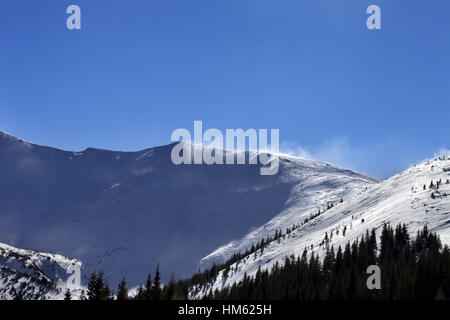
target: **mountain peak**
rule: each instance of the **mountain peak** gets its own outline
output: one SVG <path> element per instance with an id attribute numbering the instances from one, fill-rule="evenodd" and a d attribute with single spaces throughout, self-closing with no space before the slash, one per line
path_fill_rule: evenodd
<path id="1" fill-rule="evenodd" d="M 2 221 L 9 221 L 0 225 L 0 241 L 21 248 L 31 248 L 44 252 L 53 252 L 78 259 L 83 262 L 87 273 L 103 268 L 115 287 L 126 271 L 129 284 L 136 285 L 146 276 L 150 267 L 159 262 L 169 277 L 172 272 L 179 278 L 189 276 L 197 270 L 200 259 L 225 243 L 241 238 L 280 215 L 294 218 L 299 207 L 310 208 L 346 196 L 350 191 L 375 183 L 362 175 L 320 163 L 299 160 L 281 161 L 279 174 L 271 176 L 260 176 L 259 165 L 174 165 L 171 160 L 172 144 L 134 152 L 119 152 L 89 148 L 79 153 L 69 152 L 33 144 L 33 152 L 24 152 L 22 148 L 6 148 L 0 144 L 0 189 L 9 191 L 0 194 L 0 209 Z"/>

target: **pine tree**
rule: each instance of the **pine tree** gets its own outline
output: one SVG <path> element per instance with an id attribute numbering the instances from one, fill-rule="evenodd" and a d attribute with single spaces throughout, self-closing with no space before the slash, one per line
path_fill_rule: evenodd
<path id="1" fill-rule="evenodd" d="M 167 286 L 165 291 L 164 298 L 166 300 L 173 300 L 175 295 L 175 283 L 174 276 L 172 273 L 168 286 Z"/>
<path id="2" fill-rule="evenodd" d="M 146 281 L 145 286 L 144 295 L 143 299 L 148 300 L 152 300 L 153 298 L 153 282 L 152 277 L 150 272 L 149 274 Z"/>
<path id="3" fill-rule="evenodd" d="M 98 300 L 98 294 L 96 286 L 97 284 L 97 276 L 96 272 L 92 272 L 90 276 L 88 281 L 87 292 L 87 296 L 89 300 Z"/>
<path id="4" fill-rule="evenodd" d="M 68 301 L 72 299 L 72 298 L 71 294 L 70 289 L 67 289 L 65 293 L 65 295 L 64 300 Z"/>
<path id="5" fill-rule="evenodd" d="M 90 277 L 88 283 L 88 290 L 87 294 L 89 300 L 106 300 L 110 298 L 110 294 L 111 294 L 109 287 L 105 278 L 104 277 L 104 273 L 101 269 L 96 275 L 96 272 L 93 272 Z"/>
<path id="6" fill-rule="evenodd" d="M 355 265 L 353 267 L 350 274 L 350 279 L 346 295 L 348 300 L 358 300 L 360 297 L 360 292 L 359 283 L 360 283 L 358 271 Z"/>
<path id="7" fill-rule="evenodd" d="M 117 296 L 117 300 L 128 300 L 128 291 L 126 287 L 126 281 L 124 277 L 120 283 L 119 283 L 118 287 Z"/>
<path id="8" fill-rule="evenodd" d="M 153 280 L 153 299 L 156 300 L 160 300 L 161 298 L 161 285 L 160 280 L 161 280 L 160 276 L 159 265 L 158 263 L 156 268 L 155 275 L 155 276 Z"/>
<path id="9" fill-rule="evenodd" d="M 145 300 L 146 298 L 146 291 L 142 285 L 142 283 L 141 283 L 138 288 L 137 293 L 134 299 L 137 300 Z"/>

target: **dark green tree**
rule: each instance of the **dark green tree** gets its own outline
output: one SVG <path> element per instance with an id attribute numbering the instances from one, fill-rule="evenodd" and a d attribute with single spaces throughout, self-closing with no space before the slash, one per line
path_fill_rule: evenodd
<path id="1" fill-rule="evenodd" d="M 64 300 L 68 301 L 71 300 L 72 300 L 71 292 L 70 289 L 67 289 L 65 293 Z"/>
<path id="2" fill-rule="evenodd" d="M 126 287 L 126 281 L 124 277 L 119 284 L 118 287 L 117 296 L 117 300 L 128 300 L 128 290 Z"/>
<path id="3" fill-rule="evenodd" d="M 161 285 L 160 268 L 158 263 L 156 268 L 155 275 L 155 276 L 153 280 L 153 288 L 152 286 L 153 294 L 153 299 L 156 300 L 160 300 L 161 298 Z"/>

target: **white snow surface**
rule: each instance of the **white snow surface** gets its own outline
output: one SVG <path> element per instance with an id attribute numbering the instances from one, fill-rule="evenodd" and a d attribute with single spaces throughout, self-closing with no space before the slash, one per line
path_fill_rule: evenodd
<path id="1" fill-rule="evenodd" d="M 242 260 L 232 265 L 228 277 L 224 278 L 222 270 L 214 282 L 204 287 L 197 287 L 191 288 L 191 298 L 196 299 L 200 298 L 211 290 L 216 290 L 240 281 L 244 275 L 254 276 L 260 266 L 262 270 L 269 270 L 277 262 L 282 266 L 284 258 L 292 255 L 296 257 L 302 254 L 303 250 L 307 248 L 309 253 L 314 252 L 323 258 L 326 245 L 320 245 L 326 234 L 333 235 L 329 244 L 336 248 L 340 246 L 344 247 L 347 242 L 352 242 L 359 238 L 368 230 L 375 228 L 378 237 L 384 224 L 388 223 L 392 226 L 405 223 L 412 237 L 426 225 L 432 231 L 438 234 L 444 244 L 450 244 L 450 165 L 450 158 L 445 157 L 439 159 L 431 160 L 415 166 L 386 180 L 359 190 L 355 190 L 344 198 L 344 202 L 338 202 L 333 208 L 326 210 L 319 216 L 296 229 L 284 237 L 269 244 L 264 250 L 246 257 Z M 290 227 L 295 223 L 300 225 L 303 219 L 310 211 L 315 212 L 319 208 L 311 209 L 300 206 L 295 206 L 285 214 L 281 214 L 264 226 L 240 240 L 222 247 L 206 257 L 201 261 L 222 260 L 233 252 L 249 248 L 255 240 L 259 241 L 262 235 L 268 235 L 263 231 L 271 229 L 272 225 Z M 438 180 L 442 181 L 438 190 L 429 187 L 432 180 L 435 186 Z M 346 232 L 344 237 L 342 232 L 346 226 Z M 329 200 L 337 200 L 337 195 Z"/>
<path id="2" fill-rule="evenodd" d="M 412 234 L 426 225 L 439 234 L 444 243 L 450 243 L 450 183 L 450 159 L 442 158 L 422 163 L 382 182 L 359 173 L 318 162 L 281 155 L 279 173 L 274 176 L 260 176 L 260 165 L 187 165 L 177 166 L 171 163 L 170 155 L 173 144 L 135 152 L 118 152 L 90 148 L 76 153 L 32 144 L 0 132 L 0 267 L 0 299 L 12 299 L 19 288 L 32 299 L 44 295 L 49 299 L 61 299 L 64 293 L 69 269 L 82 264 L 82 286 L 92 271 L 104 270 L 112 288 L 125 276 L 130 287 L 134 287 L 145 280 L 159 262 L 166 281 L 173 272 L 177 278 L 189 277 L 198 269 L 226 261 L 233 253 L 242 252 L 281 228 L 283 232 L 294 225 L 301 225 L 288 235 L 268 245 L 265 249 L 236 263 L 225 280 L 221 272 L 215 281 L 206 287 L 192 288 L 191 299 L 199 298 L 211 289 L 219 289 L 240 280 L 244 274 L 254 275 L 259 267 L 265 269 L 291 255 L 298 255 L 312 245 L 315 252 L 322 255 L 325 247 L 320 245 L 326 233 L 333 236 L 330 243 L 336 247 L 357 239 L 368 229 L 375 228 L 379 233 L 384 223 L 405 223 Z M 438 190 L 428 188 L 432 180 L 442 182 Z M 323 214 L 302 225 L 303 221 L 320 210 Z M 80 294 L 81 286 L 73 293 L 75 298 Z M 332 203 L 334 208 L 325 210 Z"/>
<path id="3" fill-rule="evenodd" d="M 83 285 L 91 272 L 103 269 L 113 289 L 124 276 L 131 288 L 140 284 L 160 264 L 163 281 L 168 281 L 173 272 L 177 279 L 188 277 L 197 271 L 201 259 L 221 246 L 235 240 L 245 238 L 252 239 L 292 222 L 316 208 L 349 196 L 355 191 L 374 184 L 377 180 L 355 172 L 316 162 L 288 157 L 281 157 L 278 175 L 260 176 L 261 165 L 174 165 L 171 160 L 171 152 L 174 144 L 133 152 L 121 152 L 89 148 L 80 152 L 66 151 L 33 144 L 0 132 L 0 242 L 20 248 L 30 248 L 42 252 L 54 252 L 83 262 Z M 236 246 L 203 260 L 200 266 L 205 267 L 210 261 L 224 259 L 232 252 L 243 248 L 245 243 L 236 242 Z"/>
<path id="4" fill-rule="evenodd" d="M 60 300 L 64 298 L 64 294 L 69 286 L 71 291 L 72 299 L 78 299 L 81 293 L 84 288 L 75 284 L 67 284 L 69 277 L 79 271 L 82 267 L 82 263 L 75 259 L 70 259 L 57 254 L 43 253 L 31 250 L 20 249 L 1 243 L 0 244 L 0 300 L 9 300 L 16 299 L 19 293 L 23 299 L 31 300 L 39 300 L 43 299 L 52 300 Z"/>
<path id="5" fill-rule="evenodd" d="M 324 163 L 296 158 L 282 156 L 280 160 L 283 165 L 288 168 L 282 176 L 282 180 L 294 183 L 293 187 L 290 191 L 287 199 L 280 213 L 262 226 L 258 226 L 244 237 L 242 239 L 233 241 L 219 248 L 201 260 L 200 263 L 201 270 L 209 267 L 214 263 L 218 264 L 224 262 L 235 253 L 243 252 L 250 247 L 269 235 L 273 235 L 275 231 L 280 229 L 284 230 L 301 221 L 313 214 L 317 213 L 318 209 L 324 210 L 328 205 L 336 203 L 343 199 L 353 195 L 359 191 L 363 190 L 370 186 L 379 182 L 379 180 L 350 171 L 332 166 Z"/>

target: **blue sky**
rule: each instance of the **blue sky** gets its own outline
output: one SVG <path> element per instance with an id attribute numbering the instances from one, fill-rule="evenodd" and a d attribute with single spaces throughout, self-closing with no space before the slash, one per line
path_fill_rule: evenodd
<path id="1" fill-rule="evenodd" d="M 449 146 L 450 96 L 450 2 L 446 0 L 427 1 L 331 0 L 157 0 L 106 1 L 94 0 L 43 0 L 39 1 L 1 0 L 0 5 L 0 130 L 37 143 L 72 150 L 95 147 L 119 150 L 136 150 L 169 143 L 171 132 L 178 127 L 193 130 L 193 120 L 202 120 L 205 128 L 279 128 L 282 151 L 301 154 L 384 178 Z M 70 31 L 66 28 L 66 8 L 71 4 L 80 5 L 82 12 L 82 30 Z M 366 28 L 366 8 L 373 3 L 382 8 L 382 30 L 371 31 Z"/>

